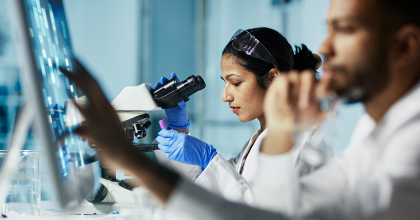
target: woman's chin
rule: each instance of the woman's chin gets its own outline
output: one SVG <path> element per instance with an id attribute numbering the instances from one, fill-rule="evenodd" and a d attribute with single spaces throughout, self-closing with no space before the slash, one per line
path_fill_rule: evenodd
<path id="1" fill-rule="evenodd" d="M 238 117 L 239 121 L 245 123 L 243 122 L 248 122 L 253 120 L 254 119 L 250 119 L 247 117 L 243 117 L 245 116 L 238 115 Z"/>

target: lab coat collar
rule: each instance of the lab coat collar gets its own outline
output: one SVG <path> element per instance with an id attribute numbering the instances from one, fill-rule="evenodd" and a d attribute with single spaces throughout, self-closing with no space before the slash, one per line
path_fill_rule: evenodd
<path id="1" fill-rule="evenodd" d="M 252 146 L 252 149 L 250 150 L 244 166 L 244 170 L 242 174 L 243 177 L 248 181 L 253 178 L 256 172 L 258 172 L 257 167 L 258 161 L 258 157 L 263 139 L 264 139 L 267 134 L 268 130 L 268 128 L 266 128 L 256 139 Z M 241 164 L 244 159 L 245 154 L 242 156 L 240 164 Z M 256 134 L 258 134 L 259 133 L 255 133 L 253 137 L 254 140 Z M 249 144 L 248 148 L 251 147 Z M 258 132 L 260 131 L 259 129 Z"/>
<path id="2" fill-rule="evenodd" d="M 420 81 L 418 81 L 409 92 L 408 92 L 395 103 L 393 104 L 372 132 L 370 136 L 375 139 L 378 138 L 378 135 L 385 136 L 391 135 L 393 133 L 398 129 L 410 122 L 414 118 L 420 116 Z M 372 121 L 374 119 L 370 118 Z"/>

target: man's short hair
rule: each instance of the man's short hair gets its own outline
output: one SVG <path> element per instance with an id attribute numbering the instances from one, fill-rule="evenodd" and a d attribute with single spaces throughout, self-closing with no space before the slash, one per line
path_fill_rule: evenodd
<path id="1" fill-rule="evenodd" d="M 385 16 L 392 21 L 399 27 L 406 24 L 410 23 L 420 27 L 420 0 L 377 0 L 380 4 L 380 5 L 384 10 Z"/>

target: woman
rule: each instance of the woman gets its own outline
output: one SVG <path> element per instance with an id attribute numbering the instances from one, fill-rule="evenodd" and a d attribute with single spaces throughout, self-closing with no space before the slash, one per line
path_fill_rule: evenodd
<path id="1" fill-rule="evenodd" d="M 230 200 L 252 204 L 253 196 L 249 189 L 248 180 L 256 173 L 256 160 L 262 140 L 267 133 L 266 122 L 263 110 L 263 102 L 266 91 L 275 77 L 281 73 L 295 69 L 300 70 L 309 69 L 316 70 L 320 65 L 321 61 L 318 55 L 314 55 L 303 43 L 301 48 L 297 47 L 295 55 L 291 46 L 281 34 L 274 30 L 267 28 L 257 28 L 237 31 L 223 50 L 221 62 L 222 79 L 225 83 L 222 100 L 229 103 L 229 107 L 242 123 L 258 119 L 260 123 L 260 127 L 245 145 L 237 157 L 226 161 L 216 150 L 213 146 L 188 135 L 189 122 L 185 103 L 181 102 L 177 108 L 166 110 L 170 127 L 175 129 L 162 129 L 156 139 L 159 143 L 159 147 L 168 158 L 179 162 L 201 166 L 203 171 L 193 182 Z M 296 164 L 300 174 L 313 170 L 308 164 Z M 298 146 L 303 144 L 307 135 L 300 138 L 301 142 Z M 166 78 L 162 78 L 163 83 L 168 80 Z M 297 160 L 299 150 L 297 150 L 296 158 Z"/>

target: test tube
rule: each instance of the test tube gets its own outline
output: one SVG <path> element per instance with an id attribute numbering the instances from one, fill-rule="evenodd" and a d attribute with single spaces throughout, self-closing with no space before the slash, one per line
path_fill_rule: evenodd
<path id="1" fill-rule="evenodd" d="M 160 127 L 163 129 L 167 129 L 167 124 L 165 119 L 161 119 L 159 122 Z"/>

